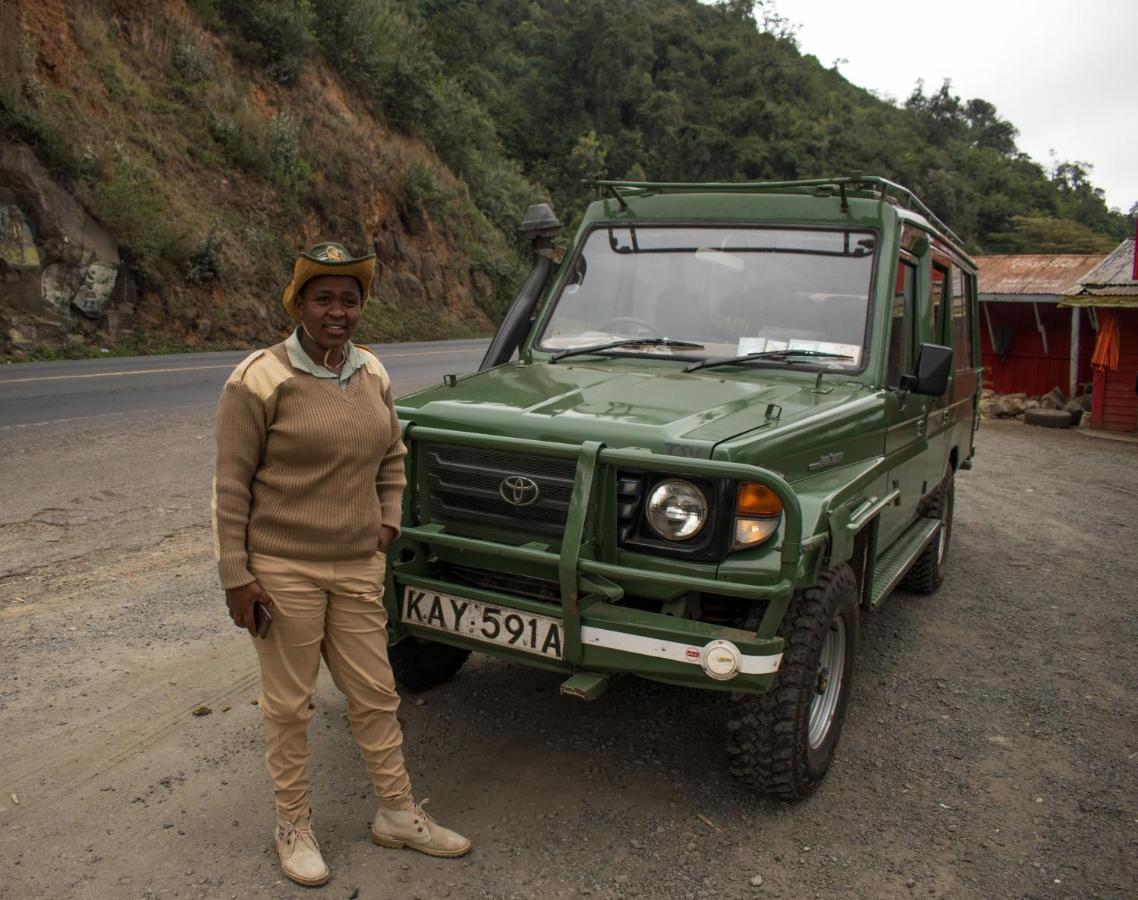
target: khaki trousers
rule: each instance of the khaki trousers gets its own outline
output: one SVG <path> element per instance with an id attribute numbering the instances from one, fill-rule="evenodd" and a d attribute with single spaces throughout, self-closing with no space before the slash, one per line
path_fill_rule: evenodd
<path id="1" fill-rule="evenodd" d="M 264 717 L 267 765 L 276 795 L 279 816 L 294 822 L 309 810 L 309 788 L 307 727 L 312 714 L 310 704 L 315 692 L 321 654 L 337 687 L 347 697 L 347 717 L 372 783 L 383 805 L 398 809 L 413 805 L 402 750 L 402 733 L 396 714 L 399 702 L 387 653 L 386 612 L 382 604 L 386 556 L 378 552 L 371 557 L 335 562 L 293 560 L 251 553 L 248 568 L 273 601 L 272 622 L 265 639 L 253 638 L 260 660 L 261 682 L 260 706 Z"/>

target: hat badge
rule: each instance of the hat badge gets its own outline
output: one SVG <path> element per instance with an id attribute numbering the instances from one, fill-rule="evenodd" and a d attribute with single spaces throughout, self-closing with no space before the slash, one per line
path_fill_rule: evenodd
<path id="1" fill-rule="evenodd" d="M 338 248 L 334 246 L 329 246 L 324 248 L 320 256 L 321 259 L 335 262 L 342 261 L 346 258 L 343 252 Z"/>

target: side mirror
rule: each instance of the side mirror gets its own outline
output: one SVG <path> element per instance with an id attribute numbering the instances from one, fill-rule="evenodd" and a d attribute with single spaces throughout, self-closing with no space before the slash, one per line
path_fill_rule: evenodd
<path id="1" fill-rule="evenodd" d="M 952 370 L 953 350 L 948 347 L 932 344 L 921 344 L 918 350 L 914 374 L 901 376 L 899 388 L 903 391 L 920 395 L 941 396 L 947 391 L 948 380 Z"/>

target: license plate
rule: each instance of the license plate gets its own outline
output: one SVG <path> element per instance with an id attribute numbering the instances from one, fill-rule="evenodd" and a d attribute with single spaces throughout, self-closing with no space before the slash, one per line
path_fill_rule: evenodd
<path id="1" fill-rule="evenodd" d="M 401 619 L 403 623 L 460 635 L 483 642 L 511 647 L 535 654 L 561 660 L 563 651 L 562 623 L 554 618 L 515 610 L 461 597 L 406 586 L 404 590 Z"/>

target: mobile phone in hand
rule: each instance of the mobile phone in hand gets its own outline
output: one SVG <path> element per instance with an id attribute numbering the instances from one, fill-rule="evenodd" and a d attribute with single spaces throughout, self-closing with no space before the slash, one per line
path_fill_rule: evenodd
<path id="1" fill-rule="evenodd" d="M 272 615 L 268 608 L 261 601 L 255 601 L 253 606 L 255 627 L 256 627 L 257 636 L 262 639 L 266 637 L 269 627 L 272 622 Z"/>

